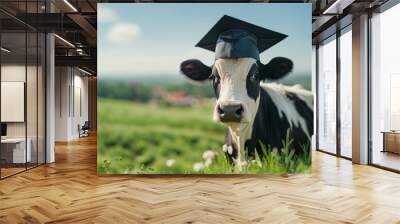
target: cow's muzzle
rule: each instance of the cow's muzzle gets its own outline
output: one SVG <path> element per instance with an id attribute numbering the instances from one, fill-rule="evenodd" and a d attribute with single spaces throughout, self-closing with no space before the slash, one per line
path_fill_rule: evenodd
<path id="1" fill-rule="evenodd" d="M 244 110 L 242 104 L 238 103 L 234 103 L 236 104 L 218 104 L 217 108 L 217 112 L 220 120 L 222 122 L 240 122 L 242 118 Z"/>

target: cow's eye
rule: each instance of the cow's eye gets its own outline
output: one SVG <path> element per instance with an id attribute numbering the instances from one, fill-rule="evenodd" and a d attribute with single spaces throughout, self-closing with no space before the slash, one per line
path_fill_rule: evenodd
<path id="1" fill-rule="evenodd" d="M 219 88 L 220 82 L 220 78 L 218 74 L 218 72 L 215 68 L 211 76 L 212 83 L 215 95 L 218 99 L 219 95 L 219 94 L 220 86 Z"/>
<path id="2" fill-rule="evenodd" d="M 252 82 L 259 82 L 260 80 L 260 78 L 258 70 L 254 71 L 251 75 L 251 78 L 250 78 Z"/>
<path id="3" fill-rule="evenodd" d="M 214 74 L 212 76 L 212 81 L 214 86 L 220 82 L 220 79 L 218 75 Z"/>
<path id="4" fill-rule="evenodd" d="M 258 68 L 256 64 L 254 64 L 250 70 L 249 73 L 249 78 L 251 82 L 259 82 L 260 80 L 260 78 Z"/>
<path id="5" fill-rule="evenodd" d="M 260 81 L 260 77 L 259 77 L 258 73 L 256 73 L 250 76 L 252 77 L 250 78 L 252 82 L 259 82 Z"/>
<path id="6" fill-rule="evenodd" d="M 211 75 L 211 78 L 214 86 L 216 83 L 219 83 L 220 79 L 217 69 L 214 69 Z"/>

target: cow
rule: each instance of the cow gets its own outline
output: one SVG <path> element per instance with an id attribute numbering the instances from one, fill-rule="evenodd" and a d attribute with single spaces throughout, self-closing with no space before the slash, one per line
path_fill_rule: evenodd
<path id="1" fill-rule="evenodd" d="M 309 147 L 313 128 L 313 96 L 311 92 L 304 89 L 298 85 L 292 86 L 286 86 L 269 82 L 282 78 L 292 71 L 293 63 L 290 59 L 283 57 L 274 57 L 268 64 L 263 64 L 260 60 L 259 54 L 287 36 L 228 16 L 224 16 L 218 22 L 200 42 L 196 45 L 215 52 L 215 60 L 213 66 L 208 66 L 196 59 L 190 59 L 182 62 L 180 66 L 181 73 L 190 80 L 199 83 L 210 81 L 214 90 L 216 101 L 213 114 L 213 121 L 225 124 L 228 128 L 223 149 L 240 170 L 245 162 L 244 154 L 254 157 L 256 151 L 262 158 L 264 151 L 262 145 L 272 149 L 282 150 L 283 142 L 288 132 L 293 141 L 292 147 L 297 155 L 304 153 L 304 147 Z"/>
<path id="2" fill-rule="evenodd" d="M 310 146 L 310 141 L 313 130 L 313 94 L 299 86 L 285 86 L 281 84 L 269 83 L 261 83 L 266 79 L 271 80 L 280 78 L 292 70 L 292 63 L 289 59 L 278 57 L 273 59 L 266 66 L 252 58 L 224 59 L 217 59 L 212 67 L 204 65 L 201 61 L 193 59 L 182 62 L 181 71 L 184 75 L 194 81 L 199 82 L 211 81 L 217 99 L 214 107 L 213 120 L 228 125 L 228 130 L 223 148 L 239 167 L 243 166 L 245 150 L 249 156 L 254 156 L 255 150 L 262 158 L 263 152 L 261 144 L 271 148 L 281 149 L 289 128 L 293 141 L 292 145 L 297 155 L 303 154 L 304 147 Z"/>

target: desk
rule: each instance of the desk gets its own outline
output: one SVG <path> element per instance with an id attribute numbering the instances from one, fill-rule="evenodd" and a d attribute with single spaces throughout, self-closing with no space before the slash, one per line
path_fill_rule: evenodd
<path id="1" fill-rule="evenodd" d="M 21 163 L 31 162 L 31 145 L 32 143 L 30 138 L 26 139 L 28 143 L 25 152 L 25 138 L 4 138 L 6 139 L 1 139 L 2 150 L 1 154 L 2 158 L 0 159 L 4 159 L 7 163 L 12 163 L 16 164 Z"/>
<path id="2" fill-rule="evenodd" d="M 385 131 L 380 133 L 383 133 L 383 151 L 381 152 L 390 152 L 398 154 L 400 154 L 400 132 L 396 131 L 397 132 L 391 131 Z"/>

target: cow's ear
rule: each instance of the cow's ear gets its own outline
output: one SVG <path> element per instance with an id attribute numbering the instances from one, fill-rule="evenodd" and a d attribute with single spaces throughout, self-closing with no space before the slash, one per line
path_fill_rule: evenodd
<path id="1" fill-rule="evenodd" d="M 276 57 L 272 59 L 271 59 L 269 63 L 264 65 L 261 64 L 260 69 L 261 80 L 262 79 L 266 79 L 275 80 L 279 79 L 283 77 L 287 74 L 291 72 L 293 68 L 293 64 L 291 60 L 287 58 L 281 57 Z"/>
<path id="2" fill-rule="evenodd" d="M 204 82 L 202 81 L 208 80 L 212 72 L 212 69 L 208 66 L 205 65 L 200 61 L 196 59 L 191 59 L 185 61 L 181 63 L 180 68 L 181 72 L 188 78 L 191 80 L 199 82 Z"/>

